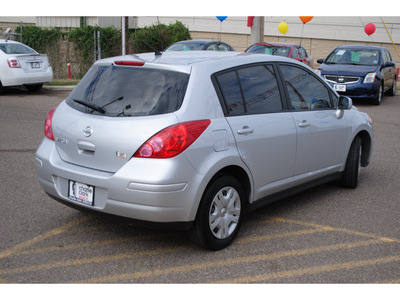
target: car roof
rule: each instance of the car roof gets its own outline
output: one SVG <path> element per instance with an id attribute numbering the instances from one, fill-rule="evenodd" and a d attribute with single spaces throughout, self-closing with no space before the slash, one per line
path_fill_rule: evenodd
<path id="1" fill-rule="evenodd" d="M 16 41 L 3 39 L 0 39 L 0 43 L 12 43 L 21 44 L 21 43 Z"/>
<path id="2" fill-rule="evenodd" d="M 179 41 L 175 43 L 178 44 L 193 43 L 198 44 L 208 43 L 217 42 L 224 43 L 224 42 L 216 40 L 182 40 L 184 41 Z"/>
<path id="3" fill-rule="evenodd" d="M 95 64 L 107 65 L 116 61 L 129 61 L 144 62 L 145 66 L 176 70 L 180 70 L 184 72 L 189 72 L 194 65 L 201 67 L 201 65 L 214 71 L 219 68 L 224 69 L 241 65 L 260 62 L 273 62 L 280 61 L 293 63 L 297 63 L 300 65 L 305 65 L 293 60 L 285 57 L 267 55 L 232 51 L 182 51 L 176 52 L 172 51 L 170 52 L 164 52 L 160 55 L 156 55 L 154 52 L 150 53 L 135 54 L 123 56 L 106 58 L 98 61 Z"/>
<path id="4" fill-rule="evenodd" d="M 285 46 L 289 47 L 296 46 L 301 46 L 298 44 L 292 43 L 276 42 L 265 42 L 261 43 L 256 43 L 252 45 L 269 46 Z"/>
<path id="5" fill-rule="evenodd" d="M 376 50 L 387 49 L 384 47 L 379 46 L 361 45 L 343 45 L 336 48 L 337 49 L 360 49 L 358 50 L 367 49 Z"/>

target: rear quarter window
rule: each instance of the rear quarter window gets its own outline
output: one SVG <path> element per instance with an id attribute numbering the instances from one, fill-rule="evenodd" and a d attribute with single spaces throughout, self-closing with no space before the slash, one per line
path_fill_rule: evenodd
<path id="1" fill-rule="evenodd" d="M 104 115 L 113 117 L 136 116 L 153 115 L 169 113 L 178 110 L 182 103 L 186 90 L 189 78 L 189 74 L 165 70 L 126 66 L 112 66 L 96 66 L 92 67 L 67 99 L 67 104 L 82 112 L 98 114 L 98 112 L 90 108 L 75 102 L 74 100 L 84 101 L 97 105 L 105 110 Z"/>

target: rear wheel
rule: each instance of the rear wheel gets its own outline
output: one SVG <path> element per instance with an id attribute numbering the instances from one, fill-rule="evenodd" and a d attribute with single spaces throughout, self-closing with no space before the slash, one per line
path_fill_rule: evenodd
<path id="1" fill-rule="evenodd" d="M 360 137 L 356 137 L 353 142 L 350 148 L 346 163 L 346 166 L 342 178 L 341 182 L 344 187 L 352 188 L 356 188 L 358 186 L 361 166 L 361 158 L 362 152 L 361 139 Z"/>
<path id="2" fill-rule="evenodd" d="M 219 250 L 225 248 L 232 242 L 240 228 L 244 207 L 244 194 L 241 185 L 236 178 L 226 175 L 215 179 L 206 190 L 201 201 L 194 225 L 190 232 L 190 237 L 195 243 L 204 248 L 211 250 Z"/>

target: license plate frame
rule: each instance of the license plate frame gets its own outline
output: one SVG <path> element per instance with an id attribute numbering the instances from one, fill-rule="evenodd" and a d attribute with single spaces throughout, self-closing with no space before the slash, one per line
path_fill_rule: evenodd
<path id="1" fill-rule="evenodd" d="M 40 69 L 40 62 L 31 62 L 31 68 L 34 69 Z"/>
<path id="2" fill-rule="evenodd" d="M 340 92 L 346 92 L 346 85 L 344 84 L 335 84 L 334 86 L 334 90 Z"/>
<path id="3" fill-rule="evenodd" d="M 94 206 L 95 194 L 95 187 L 90 185 L 85 184 L 77 181 L 69 180 L 68 187 L 68 198 L 73 201 L 76 202 L 89 206 Z"/>

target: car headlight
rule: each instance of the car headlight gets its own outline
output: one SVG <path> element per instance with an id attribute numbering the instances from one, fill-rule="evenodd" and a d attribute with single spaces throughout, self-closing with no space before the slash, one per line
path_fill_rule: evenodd
<path id="1" fill-rule="evenodd" d="M 371 118 L 368 118 L 367 123 L 370 128 L 373 128 L 373 122 Z"/>
<path id="2" fill-rule="evenodd" d="M 376 77 L 376 73 L 368 73 L 365 77 L 364 81 L 362 82 L 365 83 L 372 83 L 374 82 Z"/>

